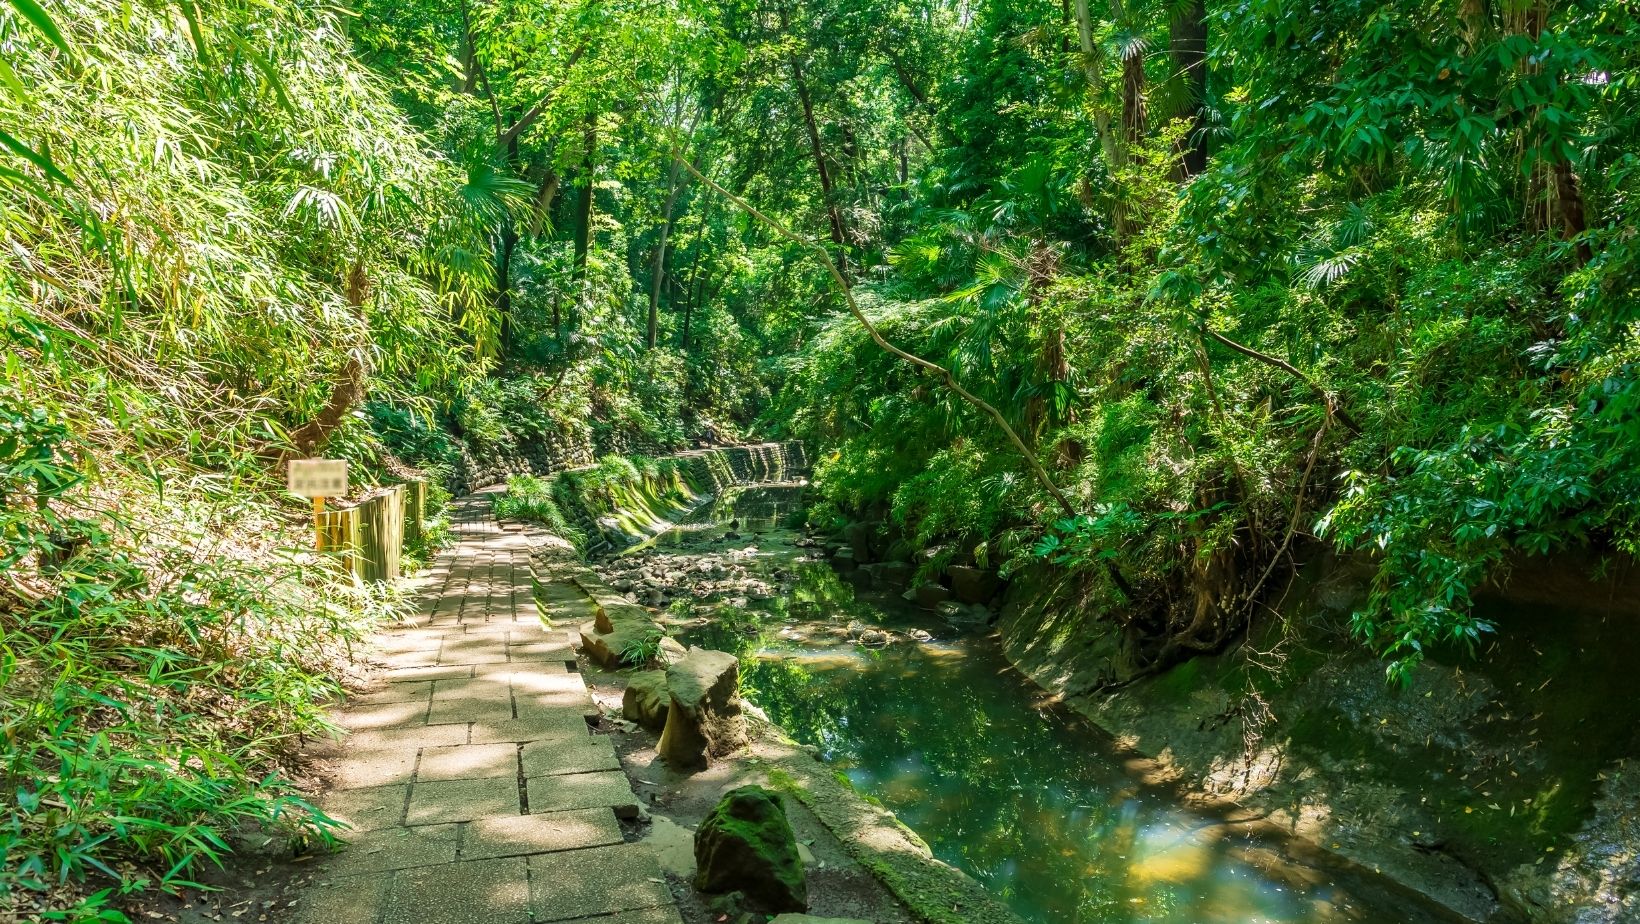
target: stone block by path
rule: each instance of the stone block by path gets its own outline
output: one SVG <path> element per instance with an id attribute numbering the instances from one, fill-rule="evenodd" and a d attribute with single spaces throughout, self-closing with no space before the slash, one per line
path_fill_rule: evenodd
<path id="1" fill-rule="evenodd" d="M 594 915 L 636 911 L 673 905 L 661 867 L 651 852 L 642 844 L 623 844 L 614 846 L 529 857 L 531 876 L 531 910 L 539 922 L 570 920 Z"/>

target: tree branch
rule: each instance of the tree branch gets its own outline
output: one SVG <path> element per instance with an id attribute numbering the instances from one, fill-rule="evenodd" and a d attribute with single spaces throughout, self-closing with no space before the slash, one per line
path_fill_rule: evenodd
<path id="1" fill-rule="evenodd" d="M 744 199 L 727 190 L 703 174 L 675 147 L 672 155 L 698 180 L 722 195 L 738 207 L 788 240 L 814 252 L 843 293 L 850 313 L 882 350 L 914 366 L 932 373 L 939 377 L 947 388 L 992 419 L 1005 434 L 1024 460 L 1034 477 L 1053 498 L 1066 516 L 1076 516 L 1076 510 L 1018 433 L 999 410 L 961 385 L 947 368 L 901 349 L 888 341 L 862 311 L 852 293 L 852 289 L 824 246 L 796 234 L 774 219 L 764 214 Z M 1118 580 L 1118 587 L 1126 591 L 1126 581 Z"/>
<path id="2" fill-rule="evenodd" d="M 1284 360 L 1261 352 L 1226 337 L 1211 329 L 1203 322 L 1198 329 L 1205 336 L 1241 354 L 1277 368 L 1300 380 L 1319 396 L 1329 417 L 1335 418 L 1354 434 L 1361 435 L 1362 429 L 1342 405 L 1338 398 L 1305 373 Z"/>
<path id="3" fill-rule="evenodd" d="M 499 135 L 497 149 L 502 152 L 540 117 L 556 97 L 559 91 L 568 80 L 561 80 L 559 84 L 547 92 L 537 104 L 527 111 L 510 127 Z M 588 45 L 584 42 L 572 52 L 562 68 L 566 73 L 573 68 L 586 51 Z"/>

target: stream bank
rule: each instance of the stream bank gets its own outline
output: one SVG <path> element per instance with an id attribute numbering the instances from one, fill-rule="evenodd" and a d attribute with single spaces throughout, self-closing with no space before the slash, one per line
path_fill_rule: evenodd
<path id="1" fill-rule="evenodd" d="M 1568 579 L 1565 567 L 1516 574 L 1519 588 L 1559 587 L 1556 606 L 1525 593 L 1493 592 L 1478 608 L 1499 629 L 1472 658 L 1462 651 L 1433 651 L 1404 690 L 1386 686 L 1382 664 L 1348 634 L 1348 615 L 1365 594 L 1364 577 L 1345 561 L 1312 562 L 1286 594 L 1281 620 L 1264 619 L 1250 639 L 1223 655 L 1199 658 L 1111 693 L 1086 694 L 1120 671 L 1119 650 L 1097 614 L 1068 604 L 1070 593 L 1039 574 L 1017 581 L 997 624 L 1010 659 L 1042 686 L 1066 695 L 1066 703 L 1148 761 L 1147 774 L 1185 786 L 1204 804 L 1244 806 L 1261 814 L 1266 823 L 1383 873 L 1473 920 L 1611 924 L 1640 920 L 1640 827 L 1632 808 L 1640 802 L 1640 681 L 1633 670 L 1640 651 L 1624 608 L 1634 595 Z"/>
<path id="2" fill-rule="evenodd" d="M 621 747 L 629 771 L 662 820 L 655 833 L 676 838 L 728 786 L 757 781 L 795 793 L 838 839 L 837 846 L 887 884 L 915 919 L 1172 922 L 1431 922 L 1463 919 L 1368 866 L 1347 861 L 1232 805 L 1192 804 L 1172 781 L 1144 776 L 1152 766 L 1011 668 L 1003 642 L 986 627 L 996 618 L 1001 581 L 974 562 L 949 561 L 939 580 L 899 589 L 917 569 L 908 562 L 873 560 L 888 544 L 864 529 L 828 543 L 785 527 L 781 513 L 796 508 L 789 480 L 770 494 L 756 485 L 732 485 L 713 499 L 671 504 L 669 517 L 633 516 L 638 541 L 620 555 L 613 547 L 591 558 L 597 589 L 614 606 L 643 606 L 683 643 L 732 651 L 741 657 L 744 696 L 772 719 L 749 752 L 695 780 L 670 775 L 639 733 Z M 916 871 L 897 879 L 885 857 L 949 883 L 955 866 L 983 885 L 998 913 L 919 900 Z M 613 725 L 624 675 L 593 673 L 588 676 Z M 871 890 L 848 887 L 834 893 L 843 910 L 870 905 Z M 829 782 L 845 809 L 826 819 L 832 797 L 815 798 L 812 781 Z M 883 832 L 894 834 L 892 846 L 862 844 Z"/>

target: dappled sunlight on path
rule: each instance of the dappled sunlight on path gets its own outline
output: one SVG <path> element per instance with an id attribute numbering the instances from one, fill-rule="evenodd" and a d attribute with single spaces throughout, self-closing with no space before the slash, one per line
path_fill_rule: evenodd
<path id="1" fill-rule="evenodd" d="M 299 897 L 293 921 L 303 924 L 521 924 L 588 918 L 606 924 L 676 924 L 680 921 L 659 865 L 646 846 L 626 842 L 620 821 L 638 816 L 638 802 L 607 738 L 592 732 L 595 709 L 564 630 L 548 629 L 537 610 L 532 584 L 531 551 L 552 538 L 538 532 L 497 526 L 481 493 L 454 502 L 457 544 L 440 555 L 424 579 L 418 616 L 380 635 L 376 658 L 386 665 L 380 689 L 352 699 L 338 721 L 352 733 L 341 745 L 330 791 L 319 800 L 325 811 L 352 826 L 345 850 L 323 858 L 320 875 Z M 580 606 L 591 616 L 590 603 L 571 594 L 555 594 L 549 580 L 544 596 L 555 610 Z"/>

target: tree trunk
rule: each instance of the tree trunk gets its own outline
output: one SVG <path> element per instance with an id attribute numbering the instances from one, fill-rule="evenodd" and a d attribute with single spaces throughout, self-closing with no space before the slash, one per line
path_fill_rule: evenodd
<path id="1" fill-rule="evenodd" d="M 1567 240 L 1575 240 L 1575 252 L 1579 262 L 1586 264 L 1593 256 L 1586 240 L 1576 240 L 1586 229 L 1586 221 L 1584 201 L 1579 182 L 1570 163 L 1560 160 L 1554 165 L 1555 197 L 1564 236 Z"/>
<path id="2" fill-rule="evenodd" d="M 595 177 L 596 116 L 588 116 L 585 132 L 585 156 L 581 190 L 575 216 L 574 233 L 574 251 L 572 281 L 579 282 L 585 278 L 591 240 L 591 226 L 594 203 Z"/>
<path id="3" fill-rule="evenodd" d="M 667 197 L 665 201 L 657 246 L 653 263 L 647 325 L 646 347 L 651 350 L 656 347 L 658 335 L 658 306 L 665 273 L 667 246 L 673 222 L 673 212 L 676 201 L 683 189 L 681 181 L 681 168 L 674 163 L 669 172 Z"/>
<path id="4" fill-rule="evenodd" d="M 1191 0 L 1180 7 L 1171 21 L 1171 52 L 1175 69 L 1181 74 L 1187 89 L 1191 129 L 1181 145 L 1182 172 L 1185 177 L 1198 175 L 1206 169 L 1208 154 L 1205 135 L 1207 25 L 1204 0 Z"/>
<path id="5" fill-rule="evenodd" d="M 1123 138 L 1128 146 L 1141 142 L 1147 128 L 1144 63 L 1142 50 L 1127 49 L 1123 51 L 1122 118 Z M 1108 0 L 1112 22 L 1120 28 L 1131 31 L 1136 28 L 1126 12 L 1122 0 Z"/>
<path id="6" fill-rule="evenodd" d="M 841 213 L 836 200 L 833 180 L 825 156 L 814 113 L 814 108 L 802 67 L 797 55 L 793 53 L 788 60 L 794 86 L 803 112 L 805 129 L 815 163 L 829 222 L 831 238 L 838 248 L 839 264 L 846 276 L 848 269 L 846 249 L 847 237 Z M 790 24 L 786 9 L 783 5 L 780 12 L 783 33 L 790 34 Z"/>
<path id="7" fill-rule="evenodd" d="M 291 432 L 290 443 L 296 457 L 311 457 L 323 450 L 330 437 L 345 419 L 350 410 L 362 400 L 366 392 L 365 383 L 369 371 L 362 348 L 350 353 L 333 380 L 331 393 L 324 406 L 316 416 Z M 363 319 L 371 291 L 371 283 L 360 262 L 355 262 L 349 269 L 345 283 L 345 292 L 348 303 Z"/>
<path id="8" fill-rule="evenodd" d="M 510 215 L 502 219 L 497 257 L 496 278 L 496 306 L 499 322 L 499 347 L 503 353 L 511 343 L 515 333 L 512 294 L 510 288 L 511 278 L 510 267 L 519 239 L 515 221 Z"/>
<path id="9" fill-rule="evenodd" d="M 1105 99 L 1104 84 L 1099 65 L 1100 56 L 1094 41 L 1093 25 L 1089 0 L 1073 0 L 1073 10 L 1077 26 L 1078 39 L 1088 91 L 1093 98 L 1093 109 L 1096 133 L 1108 169 L 1114 177 L 1126 163 L 1124 145 L 1112 129 L 1110 112 Z M 1126 210 L 1118 189 L 1113 206 L 1112 218 L 1118 240 L 1126 239 L 1130 233 Z"/>
<path id="10" fill-rule="evenodd" d="M 541 234 L 550 215 L 560 183 L 560 179 L 557 173 L 549 167 L 537 193 L 528 233 L 533 238 Z"/>

